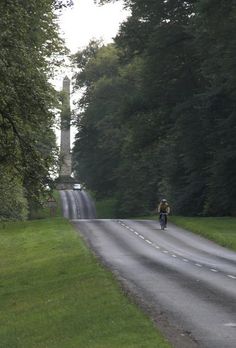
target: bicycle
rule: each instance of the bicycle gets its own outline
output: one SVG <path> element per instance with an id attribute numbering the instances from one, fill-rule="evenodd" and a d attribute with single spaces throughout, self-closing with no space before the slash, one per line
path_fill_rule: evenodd
<path id="1" fill-rule="evenodd" d="M 165 213 L 160 213 L 160 218 L 159 220 L 162 231 L 163 230 L 167 227 L 166 220 L 166 216 L 169 214 Z"/>

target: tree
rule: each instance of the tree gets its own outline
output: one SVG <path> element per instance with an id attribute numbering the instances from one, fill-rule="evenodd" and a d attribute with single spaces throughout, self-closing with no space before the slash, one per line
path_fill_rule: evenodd
<path id="1" fill-rule="evenodd" d="M 4 166 L 0 165 L 1 180 L 0 185 L 0 194 L 1 198 L 0 205 L 0 221 L 13 220 L 25 220 L 28 215 L 28 204 L 25 195 L 22 181 L 18 178 L 17 172 L 13 173 L 12 167 Z"/>
<path id="2" fill-rule="evenodd" d="M 89 46 L 83 51 L 75 55 L 75 60 L 78 66 L 81 70 L 77 76 L 77 88 L 85 88 L 85 92 L 79 103 L 82 112 L 78 116 L 77 124 L 79 131 L 76 137 L 74 152 L 74 168 L 77 174 L 81 179 L 85 183 L 99 195 L 109 195 L 111 191 L 114 191 L 114 179 L 115 169 L 119 161 L 119 144 L 120 130 L 116 120 L 116 111 L 119 105 L 119 97 L 121 90 L 119 79 L 116 79 L 118 56 L 114 45 L 103 46 L 97 42 L 91 42 Z"/>
<path id="3" fill-rule="evenodd" d="M 206 203 L 205 212 L 209 214 L 224 215 L 235 215 L 236 211 L 236 186 L 233 179 L 236 174 L 236 150 L 235 131 L 236 125 L 235 110 L 236 72 L 235 65 L 236 43 L 235 24 L 236 6 L 235 1 L 229 1 L 225 2 L 221 0 L 213 1 L 210 0 L 206 2 L 199 0 L 198 15 L 196 18 L 196 32 L 197 42 L 202 59 L 202 73 L 207 82 L 206 88 L 203 92 L 205 102 L 205 106 L 202 110 L 211 122 L 208 129 L 207 142 L 208 140 L 208 149 L 210 156 L 207 167 L 208 171 L 207 173 L 208 193 Z"/>
<path id="4" fill-rule="evenodd" d="M 48 81 L 56 62 L 55 56 L 63 51 L 63 44 L 58 35 L 58 28 L 56 22 L 55 8 L 60 9 L 67 2 L 49 0 L 24 2 L 16 0 L 0 2 L 1 17 L 0 26 L 0 153 L 0 162 L 19 177 L 19 183 L 23 184 L 28 199 L 36 199 L 44 189 L 46 183 L 49 179 L 49 171 L 55 161 L 56 150 L 55 137 L 52 129 L 54 121 L 53 109 L 57 102 L 56 93 Z"/>
<path id="5" fill-rule="evenodd" d="M 97 168 L 102 169 L 99 179 L 93 174 L 93 189 L 99 181 L 100 195 L 106 195 L 107 192 L 101 181 L 110 182 L 105 173 L 110 172 L 109 161 L 100 161 L 107 152 L 107 147 L 113 148 L 106 139 L 106 134 L 110 135 L 111 129 L 119 130 L 116 151 L 116 166 L 112 174 L 114 190 L 109 192 L 118 198 L 118 212 L 123 216 L 135 215 L 153 209 L 157 199 L 165 196 L 170 200 L 175 212 L 190 215 L 213 214 L 217 215 L 236 214 L 236 186 L 233 180 L 236 174 L 235 111 L 235 58 L 236 37 L 234 33 L 236 6 L 234 1 L 192 0 L 185 1 L 175 0 L 164 1 L 160 0 L 126 0 L 125 4 L 131 11 L 131 15 L 121 26 L 115 41 L 117 54 L 115 70 L 110 69 L 110 74 L 98 64 L 98 59 L 96 53 L 91 66 L 83 66 L 80 78 L 92 73 L 85 94 L 80 103 L 85 108 L 81 120 L 82 132 L 78 134 L 78 150 L 82 158 L 84 151 L 83 145 L 93 151 L 95 159 L 86 155 L 86 167 L 95 172 Z M 90 118 L 90 131 L 86 127 Z M 96 1 L 101 4 L 111 1 Z M 118 85 L 117 93 L 112 93 Z M 81 134 L 86 141 L 82 141 Z M 82 133 L 86 130 L 86 136 Z"/>

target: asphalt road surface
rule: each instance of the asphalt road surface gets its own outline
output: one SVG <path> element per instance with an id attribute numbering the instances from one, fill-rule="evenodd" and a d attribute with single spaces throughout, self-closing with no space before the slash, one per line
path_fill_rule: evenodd
<path id="1" fill-rule="evenodd" d="M 82 190 L 67 190 L 63 191 L 60 191 L 60 196 L 62 205 L 63 215 L 65 217 L 69 219 L 92 219 L 96 218 L 96 213 L 94 204 L 92 200 L 86 191 Z"/>
<path id="2" fill-rule="evenodd" d="M 64 212 L 70 218 L 77 229 L 104 264 L 108 266 L 119 279 L 127 292 L 147 311 L 170 340 L 174 347 L 236 348 L 236 253 L 221 247 L 203 238 L 169 224 L 167 231 L 162 231 L 156 221 L 146 220 L 97 220 L 89 217 L 83 218 L 83 214 L 90 216 L 95 212 L 93 205 L 88 207 L 90 200 L 85 193 L 63 192 L 62 197 L 63 204 L 67 203 Z M 75 197 L 81 195 L 80 205 Z M 80 217 L 74 213 L 80 209 Z M 85 202 L 86 208 L 76 209 L 82 206 Z"/>

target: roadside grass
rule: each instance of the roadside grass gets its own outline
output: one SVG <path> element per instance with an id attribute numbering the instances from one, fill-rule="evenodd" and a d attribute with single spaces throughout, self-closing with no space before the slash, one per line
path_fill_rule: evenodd
<path id="1" fill-rule="evenodd" d="M 94 198 L 96 206 L 96 210 L 97 218 L 100 219 L 111 219 L 115 218 L 115 211 L 116 199 L 112 198 L 105 199 L 101 200 L 97 200 Z"/>
<path id="2" fill-rule="evenodd" d="M 0 224 L 0 266 L 1 270 L 0 293 L 0 347 L 9 348 L 99 348 L 153 348 L 166 348 L 170 346 L 159 333 L 152 321 L 125 296 L 111 273 L 102 267 L 66 219 L 60 218 L 32 221 Z"/>
<path id="3" fill-rule="evenodd" d="M 171 216 L 170 221 L 177 225 L 200 235 L 217 243 L 222 246 L 230 248 L 236 251 L 236 218 L 226 217 L 189 217 L 175 216 Z"/>

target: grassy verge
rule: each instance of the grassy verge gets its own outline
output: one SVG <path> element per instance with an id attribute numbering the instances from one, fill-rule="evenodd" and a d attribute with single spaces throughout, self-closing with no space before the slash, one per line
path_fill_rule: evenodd
<path id="1" fill-rule="evenodd" d="M 111 274 L 102 268 L 67 221 L 61 218 L 41 220 L 0 225 L 0 263 L 1 271 L 0 294 L 0 346 L 6 348 L 110 348 L 130 348 L 153 347 L 166 348 L 171 346 L 161 337 L 151 321 L 125 297 Z"/>
<path id="2" fill-rule="evenodd" d="M 98 220 L 99 219 L 111 219 L 115 218 L 115 210 L 116 200 L 112 198 L 107 198 L 109 199 L 97 200 L 95 201 L 96 205 L 96 210 Z"/>
<path id="3" fill-rule="evenodd" d="M 232 249 L 236 251 L 236 218 L 224 217 L 218 217 L 220 218 L 212 217 L 191 217 L 171 216 L 170 221 L 179 226 L 201 235 L 221 245 Z"/>

